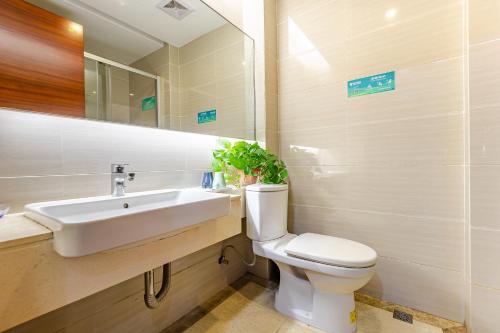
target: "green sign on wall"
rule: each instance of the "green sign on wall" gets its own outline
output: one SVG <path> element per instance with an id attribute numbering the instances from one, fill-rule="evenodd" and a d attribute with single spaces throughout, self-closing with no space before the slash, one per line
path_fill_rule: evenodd
<path id="1" fill-rule="evenodd" d="M 155 110 L 156 108 L 156 96 L 149 96 L 151 97 L 147 97 L 142 100 L 142 104 L 141 107 L 142 111 Z"/>
<path id="2" fill-rule="evenodd" d="M 211 122 L 215 122 L 216 120 L 216 109 L 212 109 L 212 110 L 205 111 L 203 112 L 199 112 L 197 116 L 198 120 L 198 124 L 208 123 Z"/>
<path id="3" fill-rule="evenodd" d="M 386 73 L 370 76 L 354 80 L 348 81 L 347 87 L 348 91 L 348 97 L 354 97 L 383 92 L 388 91 L 395 90 L 395 72 L 391 71 Z"/>

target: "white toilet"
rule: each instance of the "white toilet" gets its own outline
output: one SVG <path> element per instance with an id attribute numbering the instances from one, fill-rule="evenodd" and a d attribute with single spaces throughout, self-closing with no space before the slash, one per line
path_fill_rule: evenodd
<path id="1" fill-rule="evenodd" d="M 340 238 L 311 233 L 298 235 L 287 233 L 287 217 L 288 185 L 255 184 L 246 187 L 247 236 L 253 240 L 253 249 L 255 254 L 273 260 L 280 269 L 280 284 L 275 300 L 275 307 L 279 312 L 331 333 L 350 333 L 356 331 L 356 322 L 357 314 L 355 309 L 354 292 L 364 286 L 374 276 L 377 254 L 373 249 L 360 243 Z"/>

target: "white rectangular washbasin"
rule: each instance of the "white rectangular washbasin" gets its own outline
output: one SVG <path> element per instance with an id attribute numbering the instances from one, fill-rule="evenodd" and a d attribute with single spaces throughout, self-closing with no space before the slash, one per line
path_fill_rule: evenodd
<path id="1" fill-rule="evenodd" d="M 52 230 L 54 234 L 54 248 L 56 252 L 65 257 L 76 257 L 95 253 L 163 234 L 169 232 L 198 224 L 205 221 L 228 215 L 230 211 L 230 196 L 225 194 L 206 192 L 193 189 L 184 190 L 166 190 L 130 193 L 122 197 L 105 196 L 29 204 L 25 206 L 25 215 Z"/>

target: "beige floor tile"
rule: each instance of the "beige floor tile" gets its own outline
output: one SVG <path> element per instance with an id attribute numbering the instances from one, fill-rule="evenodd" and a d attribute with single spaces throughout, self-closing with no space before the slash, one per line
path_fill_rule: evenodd
<path id="1" fill-rule="evenodd" d="M 252 283 L 248 283 L 237 292 L 242 295 L 246 298 L 254 302 L 264 306 L 274 311 L 274 297 L 275 291 L 264 288 L 258 284 Z"/>
<path id="2" fill-rule="evenodd" d="M 277 333 L 323 333 L 323 331 L 303 323 L 292 319 L 287 319 L 280 328 Z"/>
<path id="3" fill-rule="evenodd" d="M 185 331 L 191 333 L 244 333 L 248 332 L 265 333 L 321 333 L 324 331 L 287 317 L 279 313 L 273 308 L 274 290 L 267 289 L 253 282 L 249 282 L 238 288 L 234 293 L 196 322 Z M 416 320 L 411 324 L 393 319 L 390 311 L 385 310 L 362 303 L 357 302 L 356 307 L 358 311 L 358 333 L 443 333 L 442 329 Z"/>
<path id="4" fill-rule="evenodd" d="M 219 332 L 235 333 L 244 332 L 267 333 L 272 333 L 276 332 L 285 320 L 284 316 L 243 296 L 239 293 L 235 293 L 214 309 L 207 315 L 197 322 L 186 331 L 190 333 L 206 332 L 221 333 Z"/>
<path id="5" fill-rule="evenodd" d="M 413 324 L 409 324 L 392 318 L 391 312 L 364 304 L 358 302 L 356 305 L 358 312 L 358 333 L 442 333 L 442 329 L 414 320 Z"/>

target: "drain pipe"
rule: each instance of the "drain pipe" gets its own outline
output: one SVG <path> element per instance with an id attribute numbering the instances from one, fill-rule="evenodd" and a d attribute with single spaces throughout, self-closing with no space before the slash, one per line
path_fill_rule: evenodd
<path id="1" fill-rule="evenodd" d="M 228 265 L 230 261 L 226 259 L 225 253 L 228 248 L 230 248 L 239 256 L 241 260 L 246 266 L 251 267 L 255 265 L 256 263 L 256 256 L 254 252 L 253 254 L 253 258 L 251 262 L 247 262 L 242 254 L 232 245 L 227 245 L 222 248 L 222 249 L 220 257 L 219 256 L 218 263 L 221 264 Z"/>
<path id="2" fill-rule="evenodd" d="M 155 294 L 154 285 L 154 269 L 144 273 L 145 288 L 145 292 L 144 297 L 145 304 L 149 309 L 153 309 L 157 308 L 164 299 L 168 292 L 170 288 L 171 282 L 171 263 L 168 263 L 163 266 L 162 283 L 159 292 Z"/>

